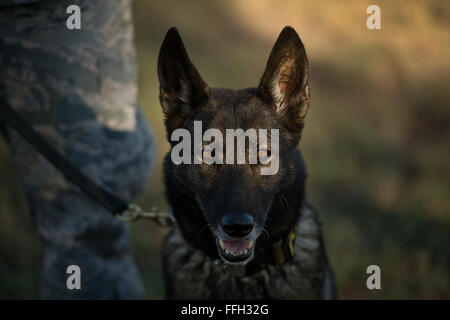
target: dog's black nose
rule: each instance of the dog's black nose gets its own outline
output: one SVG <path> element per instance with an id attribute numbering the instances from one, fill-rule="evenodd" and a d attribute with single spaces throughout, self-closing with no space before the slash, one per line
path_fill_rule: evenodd
<path id="1" fill-rule="evenodd" d="M 252 216 L 248 214 L 231 214 L 223 217 L 221 223 L 223 231 L 229 236 L 235 238 L 242 238 L 250 234 L 253 229 L 254 225 L 254 220 Z"/>

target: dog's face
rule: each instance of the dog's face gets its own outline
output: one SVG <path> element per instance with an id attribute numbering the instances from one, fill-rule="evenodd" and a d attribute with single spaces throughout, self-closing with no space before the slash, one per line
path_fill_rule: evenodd
<path id="1" fill-rule="evenodd" d="M 221 258 L 227 262 L 244 264 L 250 260 L 263 232 L 276 236 L 277 232 L 276 219 L 292 219 L 296 215 L 283 207 L 286 217 L 277 217 L 274 209 L 286 200 L 286 189 L 293 185 L 303 169 L 299 164 L 300 154 L 296 147 L 299 141 L 304 119 L 309 106 L 308 65 L 303 44 L 294 29 L 287 27 L 281 33 L 273 49 L 258 88 L 239 90 L 209 88 L 190 61 L 178 32 L 173 27 L 166 35 L 158 58 L 158 73 L 160 81 L 160 101 L 163 109 L 168 137 L 174 151 L 179 152 L 177 128 L 191 133 L 192 140 L 186 143 L 190 146 L 182 151 L 184 159 L 189 159 L 188 163 L 175 164 L 167 157 L 166 176 L 174 213 L 185 236 L 193 238 L 192 233 L 195 229 L 200 237 L 206 224 L 213 238 L 205 238 L 216 246 Z M 177 209 L 176 202 L 181 194 L 187 194 L 199 207 L 202 216 L 195 216 L 195 207 L 190 214 Z M 254 130 L 254 135 L 247 136 L 241 153 L 237 150 L 239 143 L 226 133 L 231 129 Z M 212 142 L 219 140 L 221 144 L 211 149 Z M 209 129 L 214 129 L 214 137 L 205 133 Z M 194 137 L 201 123 L 201 136 Z M 238 155 L 244 156 L 244 163 L 238 163 Z M 255 137 L 255 147 L 250 144 L 250 137 Z M 250 161 L 251 154 L 256 155 L 257 161 Z M 263 132 L 267 132 L 267 139 L 263 139 Z M 211 164 L 212 157 L 217 162 Z M 189 155 L 183 154 L 190 151 Z"/>

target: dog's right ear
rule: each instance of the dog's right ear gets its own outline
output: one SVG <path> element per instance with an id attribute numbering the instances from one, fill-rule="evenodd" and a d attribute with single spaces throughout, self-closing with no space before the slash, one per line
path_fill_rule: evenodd
<path id="1" fill-rule="evenodd" d="M 172 27 L 167 33 L 160 50 L 158 60 L 158 74 L 160 85 L 160 101 L 166 120 L 166 127 L 169 133 L 178 128 L 186 115 L 192 110 L 204 102 L 207 97 L 208 86 L 207 86 L 190 60 L 188 56 L 181 38 L 176 28 Z"/>

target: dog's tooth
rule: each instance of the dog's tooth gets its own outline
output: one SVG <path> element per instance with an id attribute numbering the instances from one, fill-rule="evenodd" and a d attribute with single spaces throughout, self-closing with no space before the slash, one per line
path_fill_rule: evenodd
<path id="1" fill-rule="evenodd" d="M 222 239 L 221 241 L 219 238 L 219 242 L 222 249 L 225 249 L 224 243 Z"/>
<path id="2" fill-rule="evenodd" d="M 248 249 L 252 248 L 254 241 L 255 240 L 250 240 L 248 244 Z"/>

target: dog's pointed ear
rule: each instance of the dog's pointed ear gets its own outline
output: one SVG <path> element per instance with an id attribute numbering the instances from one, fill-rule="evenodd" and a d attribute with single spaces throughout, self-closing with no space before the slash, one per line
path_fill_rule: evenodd
<path id="1" fill-rule="evenodd" d="M 160 102 L 166 118 L 166 125 L 169 132 L 175 129 L 183 118 L 183 114 L 187 113 L 202 103 L 207 96 L 207 86 L 194 66 L 189 59 L 182 40 L 176 28 L 172 27 L 167 33 L 160 49 L 158 60 L 158 74 L 160 85 Z"/>
<path id="2" fill-rule="evenodd" d="M 260 92 L 280 115 L 289 129 L 293 131 L 300 132 L 303 127 L 305 117 L 309 108 L 310 96 L 308 81 L 308 62 L 305 50 L 303 44 L 295 30 L 291 27 L 285 27 L 280 34 L 275 44 L 269 57 L 265 71 L 259 85 Z"/>

